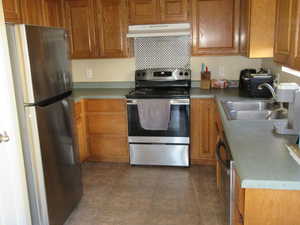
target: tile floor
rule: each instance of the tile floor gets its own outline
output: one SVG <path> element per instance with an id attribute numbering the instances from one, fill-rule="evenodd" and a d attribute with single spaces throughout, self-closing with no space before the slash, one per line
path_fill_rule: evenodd
<path id="1" fill-rule="evenodd" d="M 88 163 L 83 166 L 83 178 L 84 194 L 81 201 L 68 220 L 65 225 L 223 225 L 221 219 L 222 212 L 216 190 L 215 170 L 213 167 L 199 166 L 193 166 L 189 168 L 149 167 L 132 167 L 126 164 L 94 163 Z"/>

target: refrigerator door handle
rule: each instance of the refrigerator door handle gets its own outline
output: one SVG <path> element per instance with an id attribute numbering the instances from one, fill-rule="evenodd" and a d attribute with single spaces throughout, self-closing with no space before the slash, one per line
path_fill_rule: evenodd
<path id="1" fill-rule="evenodd" d="M 68 85 L 69 81 L 68 81 L 66 72 L 62 72 L 63 82 L 64 80 L 64 87 L 66 91 L 68 89 Z"/>

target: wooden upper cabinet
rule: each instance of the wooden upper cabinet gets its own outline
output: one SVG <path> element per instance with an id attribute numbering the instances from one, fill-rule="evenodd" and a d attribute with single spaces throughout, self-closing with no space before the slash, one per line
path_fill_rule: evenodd
<path id="1" fill-rule="evenodd" d="M 240 52 L 241 54 L 250 58 L 272 58 L 273 56 L 274 37 L 275 23 L 276 1 L 272 0 L 241 0 L 240 42 Z"/>
<path id="2" fill-rule="evenodd" d="M 247 56 L 249 51 L 249 40 L 250 22 L 250 13 L 251 15 L 250 8 L 250 4 L 251 0 L 240 0 L 241 2 L 241 6 L 240 33 L 240 53 L 245 56 Z"/>
<path id="3" fill-rule="evenodd" d="M 294 69 L 300 71 L 300 2 L 297 0 L 287 0 L 285 1 L 281 0 L 277 0 L 276 25 L 275 36 L 274 57 L 274 61 L 281 64 Z"/>
<path id="4" fill-rule="evenodd" d="M 68 29 L 70 37 L 70 46 L 72 58 L 91 58 L 96 56 L 97 52 L 95 40 L 95 26 L 94 7 L 93 0 L 65 0 L 65 18 L 66 28 Z"/>
<path id="5" fill-rule="evenodd" d="M 235 54 L 239 53 L 239 32 L 240 10 L 240 0 L 192 0 L 193 40 L 193 55 L 222 55 Z"/>
<path id="6" fill-rule="evenodd" d="M 189 0 L 129 0 L 129 8 L 130 8 L 129 12 L 130 24 L 154 24 L 167 23 L 186 22 L 190 22 L 189 11 Z"/>
<path id="7" fill-rule="evenodd" d="M 128 23 L 127 21 L 128 15 L 127 11 L 126 0 L 97 0 L 97 18 L 96 22 L 97 24 L 98 38 L 97 38 L 100 49 L 100 57 L 111 57 L 109 58 L 118 57 L 127 57 L 127 40 L 126 36 Z"/>
<path id="8" fill-rule="evenodd" d="M 44 0 L 44 8 L 45 24 L 46 26 L 55 27 L 63 27 L 63 14 L 62 16 L 63 10 L 63 0 Z"/>
<path id="9" fill-rule="evenodd" d="M 130 20 L 130 24 L 152 24 L 159 23 L 159 4 L 158 0 L 129 0 L 129 9 L 130 17 L 129 15 Z"/>
<path id="10" fill-rule="evenodd" d="M 22 19 L 21 15 L 20 0 L 1 0 L 3 1 L 3 5 L 5 20 L 6 22 L 21 23 L 21 19 Z"/>
<path id="11" fill-rule="evenodd" d="M 23 23 L 27 24 L 43 26 L 45 25 L 44 10 L 44 0 L 22 0 L 21 3 L 22 13 L 23 19 Z"/>
<path id="12" fill-rule="evenodd" d="M 160 22 L 163 23 L 181 22 L 185 22 L 189 21 L 189 7 L 188 0 L 160 0 Z"/>
<path id="13" fill-rule="evenodd" d="M 274 50 L 274 61 L 275 61 L 284 65 L 288 65 L 291 63 L 292 45 L 292 34 L 293 36 L 292 29 L 293 23 L 295 23 L 295 18 L 293 15 L 294 10 L 293 7 L 295 6 L 296 0 L 277 0 L 276 19 L 275 43 Z"/>
<path id="14" fill-rule="evenodd" d="M 297 70 L 300 70 L 300 3 L 298 0 L 295 5 L 294 11 L 295 17 L 294 17 L 296 21 L 293 24 L 293 29 L 295 33 L 293 40 L 293 50 L 292 65 L 291 67 Z"/>

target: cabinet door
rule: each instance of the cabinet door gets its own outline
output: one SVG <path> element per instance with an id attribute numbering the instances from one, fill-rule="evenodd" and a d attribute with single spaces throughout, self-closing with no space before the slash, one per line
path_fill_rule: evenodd
<path id="1" fill-rule="evenodd" d="M 97 0 L 97 18 L 98 44 L 100 48 L 100 57 L 127 57 L 127 40 L 126 36 L 128 23 L 127 20 L 128 16 L 126 4 L 126 0 Z"/>
<path id="2" fill-rule="evenodd" d="M 215 123 L 216 123 L 215 115 L 214 100 L 212 99 L 192 99 L 191 106 L 191 121 L 193 121 L 191 124 L 191 157 L 192 163 L 199 164 L 215 164 L 215 153 L 214 153 L 216 145 L 217 138 L 216 131 L 216 127 Z"/>
<path id="3" fill-rule="evenodd" d="M 241 0 L 241 10 L 240 29 L 240 53 L 245 56 L 248 56 L 249 52 L 249 38 L 250 20 L 250 0 Z"/>
<path id="4" fill-rule="evenodd" d="M 90 136 L 89 140 L 89 145 L 91 153 L 91 157 L 90 160 L 92 161 L 109 162 L 129 162 L 128 144 L 126 136 L 117 136 L 103 135 L 101 136 Z"/>
<path id="5" fill-rule="evenodd" d="M 82 102 L 76 102 L 75 105 L 75 118 L 76 128 L 76 132 L 77 140 L 76 138 L 78 149 L 79 147 L 79 154 L 80 162 L 84 162 L 85 161 L 89 158 L 90 154 L 88 149 L 87 146 L 87 138 L 86 133 L 85 118 L 83 109 L 84 107 L 84 101 L 80 101 Z"/>
<path id="6" fill-rule="evenodd" d="M 288 65 L 291 63 L 292 45 L 292 26 L 295 18 L 293 18 L 293 7 L 295 4 L 296 0 L 277 0 L 276 22 L 275 35 L 274 57 L 274 61 L 284 65 Z"/>
<path id="7" fill-rule="evenodd" d="M 62 9 L 63 5 L 62 0 L 44 0 L 44 8 L 45 24 L 46 26 L 55 27 L 62 27 L 63 25 L 62 15 L 63 7 Z"/>
<path id="8" fill-rule="evenodd" d="M 26 24 L 36 25 L 43 26 L 45 25 L 45 22 L 43 14 L 44 14 L 44 0 L 22 0 L 21 3 L 23 19 L 23 22 Z"/>
<path id="9" fill-rule="evenodd" d="M 293 24 L 293 28 L 292 30 L 296 33 L 294 34 L 293 35 L 293 49 L 292 62 L 290 66 L 291 67 L 294 69 L 299 70 L 300 70 L 300 2 L 298 1 L 295 2 L 294 11 L 294 15 L 296 16 L 293 16 L 294 20 Z"/>
<path id="10" fill-rule="evenodd" d="M 72 58 L 92 58 L 96 56 L 97 50 L 95 40 L 95 26 L 94 7 L 93 0 L 66 0 L 65 3 L 65 23 L 70 35 L 70 46 Z"/>
<path id="11" fill-rule="evenodd" d="M 87 100 L 85 108 L 87 117 L 86 123 L 87 131 L 89 142 L 89 151 L 91 152 L 91 156 L 88 160 L 104 162 L 102 161 L 111 162 L 129 162 L 127 128 L 126 106 L 126 102 L 122 99 L 102 99 L 100 100 Z"/>
<path id="12" fill-rule="evenodd" d="M 3 5 L 5 20 L 6 22 L 21 23 L 21 15 L 20 4 L 20 0 L 1 0 L 3 1 Z"/>
<path id="13" fill-rule="evenodd" d="M 152 24 L 159 23 L 159 0 L 130 0 L 129 3 L 129 10 L 130 15 L 129 16 L 130 20 L 130 24 Z"/>
<path id="14" fill-rule="evenodd" d="M 87 160 L 90 155 L 87 148 L 87 141 L 85 133 L 83 120 L 84 119 L 80 118 L 76 120 L 76 125 L 77 137 L 77 141 L 79 150 L 80 162 L 83 162 Z"/>
<path id="15" fill-rule="evenodd" d="M 192 9 L 193 31 L 193 55 L 226 55 L 235 54 L 239 53 L 239 32 L 240 10 L 240 0 L 192 0 Z"/>
<path id="16" fill-rule="evenodd" d="M 182 22 L 188 22 L 189 20 L 189 15 L 188 11 L 190 7 L 188 7 L 188 0 L 160 0 L 160 22 L 163 23 Z"/>

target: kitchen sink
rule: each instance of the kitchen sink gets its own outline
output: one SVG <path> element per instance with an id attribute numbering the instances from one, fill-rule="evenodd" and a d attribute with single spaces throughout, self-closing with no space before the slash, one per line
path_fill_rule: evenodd
<path id="1" fill-rule="evenodd" d="M 284 110 L 280 109 L 280 104 L 269 101 L 222 101 L 222 105 L 229 120 L 268 120 L 287 119 L 287 110 Z"/>

